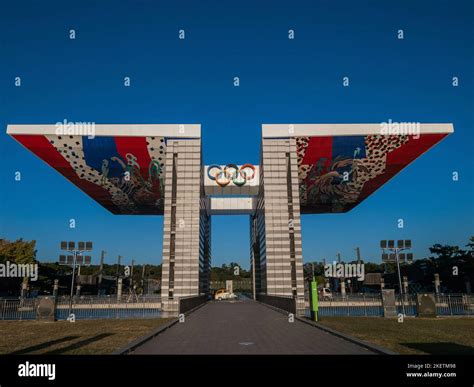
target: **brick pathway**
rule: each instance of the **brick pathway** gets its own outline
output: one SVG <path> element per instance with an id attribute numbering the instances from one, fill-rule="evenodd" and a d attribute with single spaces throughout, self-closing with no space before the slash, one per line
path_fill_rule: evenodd
<path id="1" fill-rule="evenodd" d="M 296 320 L 292 323 L 288 323 L 288 317 L 259 303 L 249 300 L 235 301 L 210 302 L 201 308 L 187 316 L 184 323 L 178 323 L 136 349 L 132 354 L 373 354 L 367 349 Z"/>

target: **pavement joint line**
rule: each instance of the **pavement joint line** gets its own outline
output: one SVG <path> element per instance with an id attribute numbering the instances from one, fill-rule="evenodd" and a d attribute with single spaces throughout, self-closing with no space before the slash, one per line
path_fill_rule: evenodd
<path id="1" fill-rule="evenodd" d="M 306 318 L 299 317 L 295 315 L 295 319 L 301 322 L 312 326 L 333 335 L 368 349 L 372 351 L 377 354 L 388 355 L 398 355 L 398 353 L 387 349 L 372 343 L 367 342 L 356 338 L 350 335 L 348 335 L 310 320 Z M 262 302 L 258 301 L 261 304 L 267 307 L 283 314 L 287 316 L 290 312 L 284 310 Z"/>
<path id="2" fill-rule="evenodd" d="M 179 322 L 179 318 L 174 318 L 172 321 L 139 338 L 113 352 L 112 351 L 112 355 L 123 355 L 128 354 L 134 350 L 134 349 L 148 341 L 157 336 L 166 330 L 170 328 Z M 207 302 L 205 302 L 192 309 L 185 313 L 185 315 L 188 315 L 207 304 Z"/>

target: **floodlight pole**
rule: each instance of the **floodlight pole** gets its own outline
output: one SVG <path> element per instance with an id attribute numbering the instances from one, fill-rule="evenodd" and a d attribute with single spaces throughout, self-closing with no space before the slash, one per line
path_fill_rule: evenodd
<path id="1" fill-rule="evenodd" d="M 395 247 L 395 240 L 383 240 L 379 243 L 382 249 L 382 260 L 386 262 L 393 262 L 392 258 L 392 254 L 386 254 L 384 249 L 387 249 L 393 253 L 394 253 L 397 265 L 398 279 L 399 279 L 400 299 L 402 308 L 403 316 L 406 316 L 405 310 L 404 293 L 402 282 L 400 264 L 400 259 L 399 255 L 400 251 L 407 250 L 411 250 L 411 240 L 397 240 L 397 247 Z"/>
<path id="2" fill-rule="evenodd" d="M 71 287 L 69 304 L 68 313 L 68 320 L 72 313 L 72 304 L 74 293 L 74 287 L 76 271 L 77 259 L 78 255 L 86 251 L 92 250 L 92 242 L 78 242 L 78 246 L 77 250 L 75 242 L 71 242 L 61 241 L 61 250 L 66 251 L 72 254 L 73 259 L 72 266 L 72 270 Z M 68 261 L 69 256 L 61 255 L 59 265 L 63 264 L 69 266 Z M 64 259 L 64 263 L 60 262 Z M 80 266 L 79 268 L 79 276 L 80 274 Z"/>
<path id="3" fill-rule="evenodd" d="M 396 258 L 398 275 L 399 281 L 400 297 L 402 308 L 403 315 L 405 318 L 406 314 L 405 311 L 404 298 L 402 285 L 401 274 L 399 258 L 399 251 L 402 249 L 396 248 L 394 249 Z"/>
<path id="4" fill-rule="evenodd" d="M 101 294 L 102 286 L 103 275 L 103 271 L 104 259 L 106 252 L 107 251 L 103 250 L 101 252 L 100 266 L 99 268 L 98 283 L 98 287 L 97 285 L 98 291 L 98 296 L 102 295 Z"/>
<path id="5" fill-rule="evenodd" d="M 80 252 L 81 255 L 85 250 L 79 250 L 73 249 L 75 250 L 67 250 L 72 253 L 73 253 L 73 269 L 71 283 L 71 288 L 69 304 L 68 317 L 71 315 L 72 311 L 72 303 L 74 291 L 75 275 L 75 271 L 77 263 L 77 256 Z"/>
<path id="6" fill-rule="evenodd" d="M 70 252 L 74 253 L 73 254 L 73 269 L 71 283 L 71 288 L 69 304 L 68 317 L 71 315 L 72 309 L 72 303 L 74 287 L 75 275 L 76 262 L 77 250 L 74 250 Z"/>

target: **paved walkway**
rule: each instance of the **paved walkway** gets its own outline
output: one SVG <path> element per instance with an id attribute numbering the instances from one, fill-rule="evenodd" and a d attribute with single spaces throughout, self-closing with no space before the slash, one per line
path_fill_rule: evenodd
<path id="1" fill-rule="evenodd" d="M 187 316 L 184 323 L 178 323 L 134 350 L 133 354 L 373 354 L 369 350 L 297 320 L 292 323 L 288 323 L 288 317 L 257 302 L 250 300 L 232 301 L 210 302 L 204 306 Z"/>

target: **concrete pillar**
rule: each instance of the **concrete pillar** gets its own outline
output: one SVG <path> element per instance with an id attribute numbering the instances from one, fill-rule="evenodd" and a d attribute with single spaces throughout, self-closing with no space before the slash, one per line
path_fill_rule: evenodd
<path id="1" fill-rule="evenodd" d="M 259 225 L 264 224 L 264 213 L 261 211 L 256 211 L 250 218 L 250 233 L 251 255 L 253 286 L 253 295 L 254 299 L 258 299 L 258 296 L 263 293 L 266 287 L 266 271 L 262 268 L 261 253 L 262 244 L 261 243 L 262 236 L 259 232 Z M 263 200 L 260 192 L 258 200 Z"/>
<path id="2" fill-rule="evenodd" d="M 437 273 L 434 274 L 434 278 L 435 292 L 437 296 L 440 292 L 440 281 L 439 274 Z"/>
<path id="3" fill-rule="evenodd" d="M 77 285 L 76 288 L 76 297 L 80 297 L 81 291 L 81 285 Z"/>
<path id="4" fill-rule="evenodd" d="M 382 298 L 382 302 L 384 317 L 388 318 L 392 318 L 397 316 L 397 311 L 395 294 L 395 290 L 393 289 L 384 289 L 381 293 Z"/>
<path id="5" fill-rule="evenodd" d="M 161 285 L 162 307 L 165 312 L 177 313 L 177 302 L 179 298 L 209 293 L 209 288 L 211 261 L 211 220 L 207 210 L 207 201 L 204 196 L 203 179 L 203 170 L 201 160 L 201 142 L 199 138 L 181 139 L 168 140 L 166 148 L 164 196 L 162 281 Z"/>
<path id="6" fill-rule="evenodd" d="M 256 233 L 254 228 L 256 220 L 254 216 L 250 216 L 250 235 L 251 241 L 250 246 L 251 244 L 251 260 L 252 282 L 252 296 L 255 301 L 257 298 L 257 275 L 256 271 L 257 269 L 257 265 L 256 260 L 259 259 L 259 252 L 257 242 Z M 260 270 L 260 262 L 258 262 L 258 270 Z M 260 285 L 260 281 L 258 279 L 258 285 Z"/>
<path id="7" fill-rule="evenodd" d="M 57 279 L 54 280 L 53 291 L 53 297 L 56 298 L 58 297 L 59 284 L 59 280 Z"/>
<path id="8" fill-rule="evenodd" d="M 233 293 L 233 280 L 226 280 L 226 289 L 229 293 Z"/>
<path id="9" fill-rule="evenodd" d="M 98 295 L 101 295 L 102 286 L 103 274 L 103 269 L 105 253 L 106 253 L 103 249 L 101 252 L 100 264 L 99 273 L 98 277 L 97 282 Z"/>
<path id="10" fill-rule="evenodd" d="M 300 200 L 298 174 L 298 160 L 296 142 L 294 138 L 284 139 L 262 138 L 262 155 L 260 189 L 257 206 L 257 212 L 261 219 L 261 225 L 265 233 L 262 243 L 262 262 L 266 262 L 261 274 L 262 280 L 262 291 L 268 295 L 281 296 L 293 296 L 298 300 L 297 314 L 304 314 L 304 285 L 301 231 Z"/>
<path id="11" fill-rule="evenodd" d="M 117 301 L 120 301 L 122 296 L 122 278 L 118 278 L 117 293 Z"/>
<path id="12" fill-rule="evenodd" d="M 346 296 L 346 292 L 345 279 L 343 278 L 341 278 L 340 283 L 341 296 L 344 298 Z"/>
<path id="13" fill-rule="evenodd" d="M 21 298 L 26 298 L 27 296 L 27 292 L 28 284 L 27 282 L 23 282 L 21 288 Z"/>
<path id="14" fill-rule="evenodd" d="M 408 294 L 408 280 L 407 276 L 403 276 L 403 291 L 405 295 Z"/>
<path id="15" fill-rule="evenodd" d="M 471 284 L 469 279 L 467 278 L 465 282 L 466 292 L 467 294 L 471 294 L 472 290 L 471 289 Z"/>
<path id="16" fill-rule="evenodd" d="M 380 287 L 381 291 L 384 290 L 385 287 L 384 278 L 381 277 L 380 280 Z"/>

